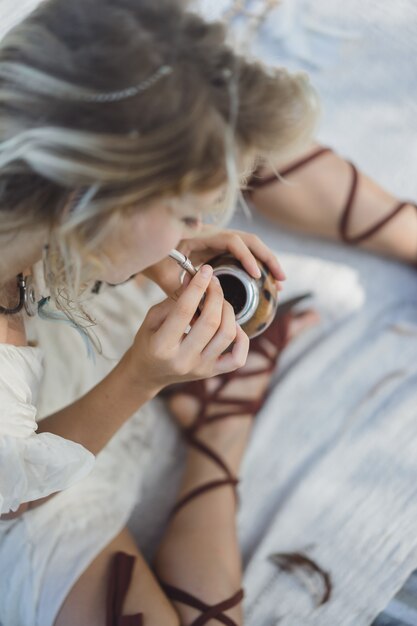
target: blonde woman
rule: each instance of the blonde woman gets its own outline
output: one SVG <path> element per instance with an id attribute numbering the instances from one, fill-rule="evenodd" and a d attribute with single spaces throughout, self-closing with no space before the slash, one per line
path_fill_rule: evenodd
<path id="1" fill-rule="evenodd" d="M 226 46 L 223 27 L 205 23 L 178 0 L 72 0 L 48 0 L 5 38 L 0 47 L 0 504 L 1 623 L 8 626 L 123 625 L 211 624 L 217 618 L 228 624 L 242 624 L 241 573 L 235 526 L 235 478 L 250 429 L 250 419 L 214 420 L 198 440 L 206 455 L 191 446 L 180 494 L 182 509 L 173 517 L 156 560 L 157 581 L 124 525 L 134 502 L 134 494 L 119 495 L 118 473 L 133 477 L 139 471 L 140 451 L 134 446 L 139 410 L 169 384 L 230 374 L 219 381 L 226 397 L 240 397 L 233 418 L 252 417 L 259 407 L 280 350 L 290 336 L 287 317 L 261 351 L 252 350 L 252 369 L 232 380 L 231 372 L 245 365 L 249 345 L 206 262 L 216 252 L 229 251 L 239 258 L 250 275 L 258 272 L 255 257 L 264 261 L 278 282 L 285 278 L 273 253 L 253 235 L 216 230 L 205 235 L 201 223 L 207 215 L 218 219 L 233 203 L 240 181 L 260 157 L 290 158 L 312 134 L 316 103 L 306 80 L 246 62 Z M 36 400 L 43 374 L 41 350 L 28 345 L 27 316 L 69 322 L 89 343 L 91 319 L 82 302 L 96 282 L 120 283 L 141 271 L 159 283 L 171 297 L 150 309 L 132 341 L 114 369 L 82 397 L 36 424 Z M 181 246 L 202 269 L 189 284 L 179 290 L 178 272 L 166 259 L 170 249 Z M 197 411 L 192 402 L 177 397 L 172 407 L 181 426 L 190 425 Z M 125 459 L 115 471 L 111 456 L 124 431 Z M 185 333 L 204 294 L 206 304 L 189 334 Z M 205 402 L 209 404 L 213 389 L 207 386 Z M 113 475 L 104 488 L 100 476 Z M 63 351 L 60 357 L 64 363 L 70 357 Z"/>

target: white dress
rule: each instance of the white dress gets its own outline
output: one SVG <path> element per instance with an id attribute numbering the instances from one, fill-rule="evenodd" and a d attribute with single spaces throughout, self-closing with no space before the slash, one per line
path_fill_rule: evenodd
<path id="1" fill-rule="evenodd" d="M 0 570 L 9 574 L 0 578 L 0 626 L 52 626 L 62 602 L 82 572 L 102 549 L 125 525 L 133 507 L 140 499 L 140 489 L 146 463 L 149 459 L 148 428 L 156 409 L 153 405 L 143 407 L 124 425 L 96 458 L 82 446 L 51 434 L 36 434 L 36 420 L 72 402 L 102 379 L 114 366 L 131 342 L 145 315 L 151 300 L 132 283 L 106 292 L 96 297 L 89 307 L 99 323 L 96 334 L 102 346 L 103 355 L 97 355 L 94 362 L 87 355 L 84 343 L 76 331 L 64 324 L 37 320 L 28 326 L 29 335 L 36 338 L 45 349 L 0 345 L 0 500 L 2 513 L 17 509 L 21 503 L 60 492 L 49 501 L 14 520 L 0 522 Z M 161 295 L 156 290 L 155 299 Z"/>
<path id="2" fill-rule="evenodd" d="M 51 434 L 36 434 L 36 399 L 43 371 L 41 350 L 35 348 L 0 345 L 0 513 L 6 513 L 16 510 L 21 503 L 34 500 L 69 487 L 87 475 L 94 465 L 94 456 L 80 445 Z M 34 592 L 31 588 L 32 577 L 30 565 L 33 553 L 27 517 L 13 522 L 0 521 L 0 561 L 3 572 L 7 572 L 7 576 L 3 576 L 0 585 L 0 623 L 5 625 L 14 624 L 33 624 L 33 617 L 36 611 L 34 604 Z"/>
<path id="3" fill-rule="evenodd" d="M 0 345 L 0 514 L 16 511 L 22 502 L 29 502 L 67 488 L 90 472 L 94 463 L 94 456 L 80 445 L 49 433 L 36 435 L 36 406 L 38 391 L 43 370 L 41 349 Z"/>

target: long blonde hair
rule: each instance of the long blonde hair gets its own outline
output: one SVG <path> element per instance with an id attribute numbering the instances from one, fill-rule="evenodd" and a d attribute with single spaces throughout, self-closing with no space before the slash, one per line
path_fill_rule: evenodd
<path id="1" fill-rule="evenodd" d="M 0 46 L 0 235 L 41 225 L 50 228 L 55 245 L 52 257 L 57 268 L 48 277 L 55 300 L 64 292 L 75 300 L 80 284 L 80 269 L 97 258 L 97 248 L 114 220 L 126 210 L 138 209 L 158 198 L 174 198 L 210 190 L 226 183 L 233 192 L 238 188 L 240 163 L 245 157 L 266 158 L 271 155 L 289 156 L 312 136 L 317 110 L 316 98 L 305 77 L 293 76 L 283 70 L 268 70 L 259 63 L 247 60 L 227 46 L 225 27 L 219 23 L 209 24 L 187 9 L 187 2 L 174 0 L 45 0 L 31 15 L 5 37 Z M 147 89 L 124 99 L 99 101 L 98 94 L 130 89 L 154 75 L 162 66 L 171 68 Z"/>

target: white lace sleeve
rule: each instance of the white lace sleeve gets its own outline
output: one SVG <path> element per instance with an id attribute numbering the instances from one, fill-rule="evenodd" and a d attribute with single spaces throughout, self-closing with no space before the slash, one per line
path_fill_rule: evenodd
<path id="1" fill-rule="evenodd" d="M 43 370 L 42 363 L 42 354 L 39 349 L 28 347 L 18 347 L 0 344 L 0 514 L 16 511 L 22 503 L 38 499 L 67 488 L 90 472 L 94 464 L 95 456 L 82 446 L 64 438 L 48 433 L 36 434 L 36 399 Z"/>

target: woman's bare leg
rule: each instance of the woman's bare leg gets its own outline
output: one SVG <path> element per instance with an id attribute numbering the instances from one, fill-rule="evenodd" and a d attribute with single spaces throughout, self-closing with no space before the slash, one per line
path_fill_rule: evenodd
<path id="1" fill-rule="evenodd" d="M 253 191 L 251 199 L 258 210 L 279 224 L 311 234 L 340 240 L 338 228 L 342 210 L 350 189 L 352 178 L 352 172 L 349 164 L 335 153 L 328 152 L 284 177 L 290 184 L 278 182 Z M 377 233 L 361 244 L 364 248 L 394 257 L 406 262 L 417 262 L 417 209 L 409 204 L 391 221 Z M 390 212 L 399 200 L 368 177 L 360 173 L 359 184 L 350 220 L 349 233 L 354 235 L 363 232 Z M 266 167 L 258 174 L 263 178 L 274 174 L 273 168 Z M 305 155 L 320 147 L 316 144 L 311 146 Z M 286 168 L 289 164 L 283 165 L 276 165 L 275 171 Z"/>
<path id="2" fill-rule="evenodd" d="M 106 620 L 106 600 L 112 560 L 115 554 L 120 551 L 136 557 L 131 583 L 125 599 L 123 615 L 144 614 L 146 626 L 179 626 L 179 621 L 177 613 L 161 589 L 154 576 L 141 555 L 129 531 L 125 528 L 98 556 L 78 580 L 67 597 L 55 622 L 55 626 L 105 626 Z"/>
<path id="3" fill-rule="evenodd" d="M 161 546 L 157 560 L 157 571 L 164 581 L 179 587 L 197 596 L 208 604 L 220 602 L 230 597 L 241 588 L 241 565 L 235 525 L 236 503 L 231 487 L 224 487 L 195 500 L 175 517 Z M 112 557 L 117 551 L 124 551 L 137 557 L 133 576 L 124 606 L 124 614 L 143 613 L 145 626 L 187 626 L 200 614 L 179 604 L 175 609 L 166 596 L 141 556 L 129 532 L 125 529 L 96 559 L 75 585 L 66 599 L 54 626 L 104 626 L 107 587 Z M 208 427 L 201 438 L 216 449 L 221 456 L 226 459 L 232 470 L 237 472 L 251 427 L 251 418 L 227 420 L 229 424 L 218 424 Z M 201 455 L 190 451 L 180 494 L 187 492 L 196 485 L 219 477 L 219 472 Z M 240 625 L 242 621 L 241 606 L 226 613 Z M 182 417 L 192 414 L 189 405 L 176 403 Z M 254 380 L 254 385 L 258 390 L 259 382 Z M 208 625 L 213 626 L 218 622 L 210 621 Z M 246 380 L 246 389 L 252 389 Z"/>
<path id="4" fill-rule="evenodd" d="M 157 560 L 158 572 L 165 581 L 180 587 L 199 597 L 207 603 L 215 603 L 228 598 L 241 588 L 241 567 L 235 527 L 236 506 L 232 489 L 225 487 L 206 495 L 179 513 L 171 525 L 162 546 Z M 54 626 L 104 626 L 107 589 L 112 558 L 116 552 L 123 551 L 136 557 L 135 569 L 124 605 L 124 615 L 143 613 L 145 626 L 188 626 L 199 613 L 181 606 L 174 608 L 161 589 L 153 574 L 141 556 L 130 533 L 125 529 L 94 561 L 73 587 L 62 608 Z M 234 419 L 229 428 L 207 428 L 206 441 L 224 455 L 234 470 L 238 468 L 245 446 L 251 423 L 249 419 L 239 421 Z M 217 473 L 200 455 L 190 452 L 181 492 L 187 491 L 197 483 L 210 481 Z M 234 618 L 237 624 L 242 624 L 241 607 L 226 613 Z M 210 626 L 218 622 L 209 622 Z"/>
<path id="5" fill-rule="evenodd" d="M 236 528 L 236 499 L 233 489 L 229 485 L 202 494 L 181 508 L 171 521 L 156 557 L 155 567 L 161 580 L 185 591 L 212 606 L 233 596 L 242 588 L 242 568 Z M 234 476 L 238 476 L 241 463 L 253 423 L 253 418 L 247 414 L 207 424 L 198 434 L 198 439 L 214 451 L 224 460 Z M 205 456 L 190 447 L 188 454 L 185 474 L 179 496 L 183 496 L 195 488 L 213 480 L 224 478 L 224 473 Z M 224 389 L 221 397 L 256 399 L 262 397 L 270 380 L 270 374 L 233 379 Z M 180 424 L 185 427 L 194 420 L 199 406 L 195 399 L 179 395 L 171 400 L 171 410 Z M 290 323 L 288 337 L 292 338 L 318 323 L 318 315 L 309 311 Z M 177 608 L 183 626 L 189 626 L 202 613 L 178 603 Z M 250 352 L 245 368 L 248 372 L 265 366 L 265 357 Z M 224 613 L 240 626 L 243 622 L 242 603 Z M 214 389 L 218 383 L 215 378 L 205 382 Z M 208 416 L 219 411 L 217 406 L 208 409 Z M 213 619 L 207 622 L 207 626 L 217 626 L 219 622 Z"/>
<path id="6" fill-rule="evenodd" d="M 208 604 L 216 604 L 233 596 L 241 587 L 241 562 L 236 530 L 236 502 L 233 490 L 230 486 L 225 486 L 197 497 L 174 516 L 158 551 L 155 569 L 161 580 L 184 590 Z M 75 584 L 63 605 L 54 626 L 104 626 L 108 584 L 112 559 L 120 550 L 136 557 L 132 579 L 123 606 L 123 615 L 143 613 L 145 626 L 189 626 L 200 613 L 181 604 L 174 605 L 168 600 L 155 577 L 141 555 L 130 532 L 126 528 L 99 555 Z M 252 425 L 252 418 L 246 414 L 209 425 L 201 430 L 198 437 L 221 456 L 236 476 L 238 472 Z M 225 476 L 205 457 L 190 448 L 179 497 L 199 485 Z M 224 391 L 224 397 L 259 398 L 264 392 L 272 375 L 266 374 L 231 381 Z M 194 400 L 177 395 L 171 402 L 171 409 L 183 427 L 192 421 L 197 410 Z M 315 312 L 307 312 L 290 322 L 289 340 L 319 322 Z M 265 365 L 265 358 L 257 354 L 250 354 L 245 368 L 256 369 Z M 243 622 L 242 605 L 225 612 L 240 626 Z M 218 622 L 211 619 L 206 626 L 217 626 Z M 208 383 L 216 387 L 219 382 L 212 378 Z"/>
<path id="7" fill-rule="evenodd" d="M 236 501 L 233 489 L 229 485 L 206 493 L 197 498 L 181 509 L 173 519 L 160 546 L 155 563 L 156 570 L 163 581 L 181 589 L 202 600 L 210 606 L 231 598 L 241 587 L 241 562 L 236 530 Z M 228 424 L 213 424 L 206 428 L 199 438 L 223 458 L 234 474 L 238 475 L 238 470 L 251 428 L 251 420 L 249 416 L 227 420 Z M 224 474 L 197 451 L 189 450 L 185 476 L 180 495 L 187 493 L 195 487 L 216 479 L 224 478 Z M 202 613 L 178 603 L 177 608 L 180 615 L 182 625 L 188 626 Z M 225 613 L 239 625 L 243 623 L 241 604 Z M 207 625 L 215 626 L 218 622 L 212 619 Z"/>

